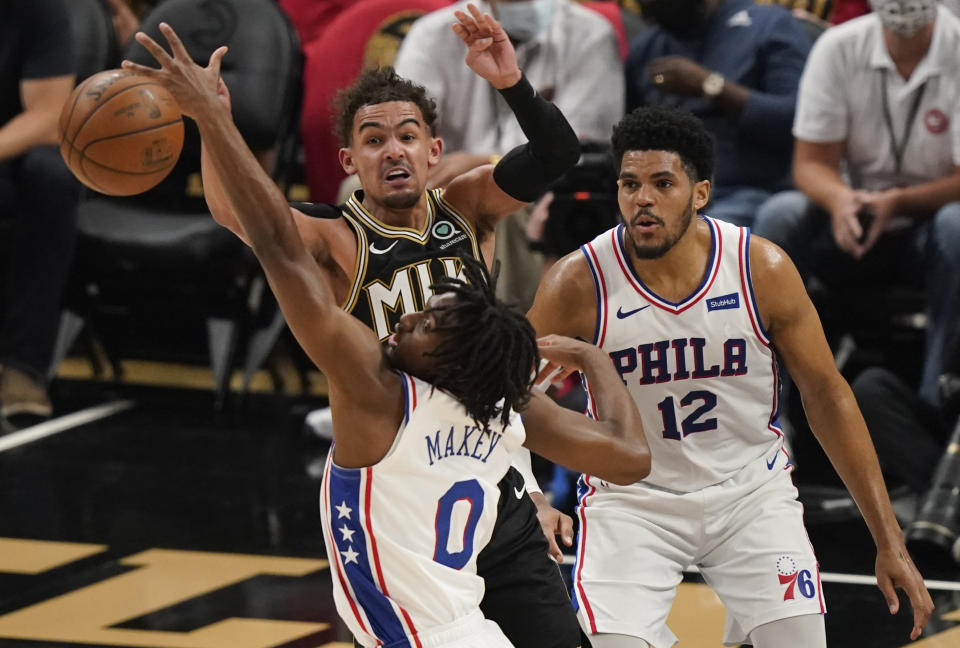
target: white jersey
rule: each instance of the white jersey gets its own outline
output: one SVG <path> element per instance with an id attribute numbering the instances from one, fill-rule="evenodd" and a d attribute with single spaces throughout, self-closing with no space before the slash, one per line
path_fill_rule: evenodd
<path id="1" fill-rule="evenodd" d="M 321 497 L 321 515 L 337 610 L 355 637 L 364 645 L 420 646 L 422 637 L 478 612 L 485 585 L 476 572 L 476 556 L 489 541 L 495 523 L 500 492 L 498 484 L 508 470 L 512 456 L 526 438 L 519 415 L 513 412 L 507 428 L 491 420 L 489 434 L 477 428 L 461 404 L 447 393 L 409 375 L 402 374 L 405 392 L 405 416 L 389 453 L 374 466 L 350 469 L 334 465 L 331 452 L 324 473 Z"/>
<path id="2" fill-rule="evenodd" d="M 778 383 L 776 359 L 758 315 L 749 270 L 749 230 L 703 216 L 712 233 L 712 253 L 701 285 L 687 298 L 675 304 L 655 295 L 637 276 L 624 248 L 624 225 L 619 225 L 582 246 L 595 281 L 598 305 L 594 343 L 608 353 L 638 406 L 653 460 L 651 473 L 642 483 L 679 492 L 690 492 L 726 480 L 762 454 L 770 458 L 783 443 L 778 421 Z M 596 419 L 595 405 L 588 389 L 588 408 Z"/>

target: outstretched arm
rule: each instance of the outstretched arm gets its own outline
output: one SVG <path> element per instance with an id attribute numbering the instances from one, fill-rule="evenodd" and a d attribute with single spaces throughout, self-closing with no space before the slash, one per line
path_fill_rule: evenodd
<path id="1" fill-rule="evenodd" d="M 596 420 L 559 406 L 542 392 L 536 389 L 527 407 L 521 412 L 527 435 L 525 445 L 533 451 L 558 464 L 622 485 L 631 484 L 649 475 L 651 462 L 650 453 L 643 430 L 640 414 L 632 398 L 607 355 L 595 346 L 566 337 L 552 335 L 539 339 L 541 355 L 555 365 L 562 367 L 565 375 L 577 370 L 584 372 L 596 401 Z"/>
<path id="2" fill-rule="evenodd" d="M 893 512 L 873 446 L 864 421 L 849 386 L 837 370 L 815 309 L 808 297 L 798 273 L 783 251 L 768 241 L 753 237 L 750 248 L 750 266 L 760 314 L 775 348 L 782 358 L 792 378 L 799 388 L 810 427 L 859 507 L 877 547 L 876 572 L 878 584 L 893 614 L 900 609 L 895 587 L 901 587 L 908 596 L 914 612 L 913 640 L 919 636 L 933 609 L 932 600 L 905 547 L 901 531 Z"/>
<path id="3" fill-rule="evenodd" d="M 221 61 L 227 50 L 223 46 L 214 52 L 207 67 L 196 66 L 169 24 L 159 25 L 173 52 L 172 57 L 143 32 L 135 37 L 162 65 L 156 70 L 124 61 L 124 68 L 154 79 L 165 86 L 176 97 L 184 114 L 196 121 L 211 163 L 219 176 L 223 193 L 265 271 L 288 324 L 301 346 L 329 380 L 338 443 L 337 458 L 339 465 L 367 465 L 383 456 L 377 453 L 386 438 L 391 440 L 402 418 L 403 396 L 401 379 L 391 371 L 375 335 L 361 323 L 338 308 L 332 290 L 303 244 L 286 200 L 271 178 L 263 171 L 234 124 L 226 106 L 216 97 Z"/>
<path id="4" fill-rule="evenodd" d="M 463 213 L 473 215 L 479 230 L 491 227 L 502 217 L 539 198 L 553 181 L 575 165 L 579 157 L 579 144 L 576 134 L 558 108 L 538 95 L 518 67 L 514 48 L 504 30 L 492 16 L 482 13 L 474 5 L 468 5 L 470 15 L 456 11 L 459 22 L 452 27 L 467 47 L 466 63 L 474 72 L 488 81 L 499 91 L 512 110 L 529 142 L 509 152 L 497 164 L 480 166 L 451 181 L 445 192 L 446 199 Z"/>

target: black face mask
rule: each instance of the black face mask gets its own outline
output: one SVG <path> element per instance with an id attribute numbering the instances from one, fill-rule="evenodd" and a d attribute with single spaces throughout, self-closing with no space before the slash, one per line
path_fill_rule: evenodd
<path id="1" fill-rule="evenodd" d="M 695 34 L 703 28 L 707 21 L 708 13 L 706 0 L 641 0 L 642 15 L 658 25 L 666 31 L 674 35 L 683 37 Z"/>

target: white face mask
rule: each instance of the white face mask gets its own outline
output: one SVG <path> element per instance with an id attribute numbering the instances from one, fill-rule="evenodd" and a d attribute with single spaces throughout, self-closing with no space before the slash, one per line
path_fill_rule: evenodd
<path id="1" fill-rule="evenodd" d="M 518 41 L 523 42 L 531 40 L 549 26 L 556 8 L 556 0 L 523 0 L 512 2 L 497 2 L 498 20 L 508 35 Z"/>
<path id="2" fill-rule="evenodd" d="M 922 28 L 934 21 L 936 16 L 936 0 L 870 0 L 871 9 L 879 16 L 881 22 L 885 28 L 898 35 L 907 38 L 912 37 Z"/>

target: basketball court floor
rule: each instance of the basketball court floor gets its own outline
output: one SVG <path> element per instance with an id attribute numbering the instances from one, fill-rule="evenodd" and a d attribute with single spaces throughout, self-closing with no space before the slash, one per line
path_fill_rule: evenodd
<path id="1" fill-rule="evenodd" d="M 297 402 L 257 393 L 217 414 L 209 390 L 131 385 L 106 386 L 89 381 L 61 379 L 54 385 L 58 417 L 45 424 L 0 435 L 0 646 L 7 648 L 106 646 L 177 648 L 349 648 L 350 636 L 338 621 L 331 598 L 330 573 L 324 553 L 317 505 L 319 476 L 328 444 L 301 431 L 302 413 L 318 400 Z M 909 642 L 909 613 L 891 617 L 872 579 L 874 548 L 865 527 L 843 498 L 808 497 L 801 466 L 794 475 L 805 501 L 809 532 L 820 561 L 827 604 L 828 645 L 835 648 L 960 647 L 960 568 L 951 564 L 933 565 L 925 572 L 937 608 L 921 641 Z M 720 647 L 724 609 L 709 589 L 689 573 L 673 608 L 671 625 L 683 648 Z"/>

